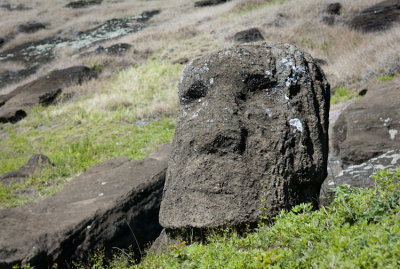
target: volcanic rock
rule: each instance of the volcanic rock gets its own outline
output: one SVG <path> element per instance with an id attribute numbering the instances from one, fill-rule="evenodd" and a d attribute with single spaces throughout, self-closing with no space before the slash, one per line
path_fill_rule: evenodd
<path id="1" fill-rule="evenodd" d="M 211 6 L 218 5 L 229 1 L 231 0 L 201 0 L 203 1 L 198 1 L 194 3 L 195 7 L 200 7 Z"/>
<path id="2" fill-rule="evenodd" d="M 389 28 L 396 22 L 400 22 L 400 0 L 386 0 L 365 9 L 358 14 L 354 15 L 354 17 L 350 20 L 349 24 L 352 28 L 366 32 L 380 31 L 385 30 Z"/>
<path id="3" fill-rule="evenodd" d="M 53 164 L 48 157 L 42 154 L 34 154 L 28 161 L 27 163 L 20 168 L 6 173 L 1 176 L 0 177 L 0 182 L 3 184 L 17 183 L 22 182 L 27 178 L 33 175 L 41 169 L 42 169 L 48 166 L 53 166 Z"/>
<path id="4" fill-rule="evenodd" d="M 325 205 L 330 203 L 334 197 L 334 193 L 333 189 L 340 185 L 346 184 L 346 185 L 354 187 L 369 188 L 374 188 L 376 184 L 375 179 L 371 176 L 376 176 L 378 170 L 385 169 L 395 171 L 398 166 L 400 166 L 400 149 L 394 149 L 396 150 L 391 150 L 377 157 L 371 159 L 361 164 L 357 165 L 352 165 L 343 170 L 337 175 L 332 175 L 332 177 L 328 177 L 322 186 L 320 199 L 321 203 Z"/>
<path id="5" fill-rule="evenodd" d="M 67 4 L 66 7 L 71 8 L 77 9 L 78 8 L 83 8 L 88 7 L 93 5 L 97 5 L 101 4 L 103 0 L 77 0 L 79 1 L 74 1 Z"/>
<path id="6" fill-rule="evenodd" d="M 333 153 L 339 156 L 345 166 L 360 164 L 386 152 L 393 149 L 400 148 L 400 100 L 399 96 L 400 88 L 400 77 L 396 77 L 392 81 L 386 82 L 379 82 L 369 87 L 366 95 L 360 100 L 348 106 L 340 115 L 333 128 Z"/>
<path id="7" fill-rule="evenodd" d="M 340 15 L 341 10 L 342 6 L 341 3 L 337 2 L 331 2 L 333 3 L 329 3 L 326 7 L 325 10 L 327 14 L 334 15 Z"/>
<path id="8" fill-rule="evenodd" d="M 23 24 L 22 24 L 18 26 L 18 30 L 19 32 L 28 33 L 33 33 L 46 28 L 46 25 L 42 23 L 36 22 L 28 22 Z"/>
<path id="9" fill-rule="evenodd" d="M 234 40 L 238 42 L 243 43 L 259 41 L 265 40 L 261 33 L 257 28 L 252 28 L 242 31 L 238 32 L 233 36 Z"/>
<path id="10" fill-rule="evenodd" d="M 65 69 L 52 71 L 51 73 L 36 80 L 17 88 L 8 94 L 4 95 L 0 95 L 0 122 L 9 122 L 14 123 L 20 120 L 26 116 L 25 110 L 32 108 L 35 106 L 40 105 L 46 106 L 52 104 L 56 98 L 62 91 L 62 89 L 76 84 L 80 84 L 85 81 L 97 75 L 97 73 L 89 68 L 84 66 L 76 66 Z"/>
<path id="11" fill-rule="evenodd" d="M 132 45 L 124 43 L 117 43 L 107 48 L 101 47 L 103 46 L 99 46 L 96 48 L 96 52 L 103 52 L 108 55 L 115 56 L 122 56 L 128 51 L 131 49 Z"/>
<path id="12" fill-rule="evenodd" d="M 2 88 L 9 84 L 16 83 L 24 79 L 33 74 L 38 70 L 39 66 L 34 66 L 24 69 L 15 71 L 9 70 L 0 73 L 0 88 Z"/>
<path id="13" fill-rule="evenodd" d="M 317 206 L 320 187 L 327 174 L 328 140 L 328 121 L 330 90 L 322 70 L 315 63 L 311 56 L 293 45 L 286 44 L 248 43 L 220 51 L 210 56 L 196 59 L 187 65 L 183 72 L 179 87 L 179 104 L 176 129 L 160 213 L 160 224 L 167 229 L 207 228 L 225 225 L 238 226 L 257 222 L 262 215 L 274 216 L 282 209 L 288 209 L 297 204 L 307 201 Z M 262 207 L 267 208 L 264 213 Z"/>
<path id="14" fill-rule="evenodd" d="M 71 260 L 84 259 L 90 249 L 104 248 L 107 255 L 111 255 L 111 249 L 126 249 L 131 245 L 138 258 L 146 245 L 157 237 L 161 230 L 158 220 L 158 216 L 167 165 L 166 160 L 146 159 L 131 161 L 126 158 L 117 158 L 93 166 L 85 173 L 66 184 L 62 190 L 51 197 L 33 204 L 15 208 L 0 210 L 0 268 L 10 268 L 14 265 L 24 265 L 29 264 L 38 268 L 51 268 L 53 263 L 57 263 L 59 268 L 70 268 Z"/>

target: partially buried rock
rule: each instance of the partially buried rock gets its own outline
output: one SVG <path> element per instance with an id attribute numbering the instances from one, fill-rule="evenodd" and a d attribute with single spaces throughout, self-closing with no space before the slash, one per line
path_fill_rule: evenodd
<path id="1" fill-rule="evenodd" d="M 109 55 L 117 56 L 121 56 L 125 54 L 125 53 L 131 49 L 132 45 L 124 43 L 118 43 L 104 49 L 104 52 Z"/>
<path id="2" fill-rule="evenodd" d="M 350 20 L 349 24 L 352 28 L 366 32 L 380 31 L 385 30 L 391 27 L 396 22 L 400 22 L 400 0 L 386 0 L 363 10 L 359 14 L 355 14 L 353 18 Z"/>
<path id="3" fill-rule="evenodd" d="M 18 26 L 18 30 L 19 32 L 28 33 L 33 33 L 46 28 L 46 25 L 42 23 L 36 22 L 28 22 L 23 24 L 22 24 Z"/>
<path id="4" fill-rule="evenodd" d="M 393 149 L 395 150 L 390 150 L 381 155 L 378 156 L 358 165 L 354 165 L 350 166 L 343 170 L 337 175 L 332 175 L 332 177 L 328 177 L 322 186 L 320 199 L 321 203 L 326 205 L 330 203 L 334 197 L 334 188 L 344 184 L 353 187 L 370 188 L 374 188 L 376 185 L 376 180 L 372 177 L 377 175 L 377 171 L 382 169 L 386 169 L 392 171 L 396 171 L 396 169 L 400 164 L 400 149 Z"/>
<path id="5" fill-rule="evenodd" d="M 253 28 L 242 31 L 238 32 L 233 36 L 234 40 L 238 42 L 243 43 L 259 41 L 265 40 L 258 28 Z"/>
<path id="6" fill-rule="evenodd" d="M 33 108 L 34 106 L 41 105 L 45 106 L 50 105 L 55 101 L 57 97 L 62 91 L 62 89 L 73 85 L 80 84 L 89 79 L 94 77 L 98 74 L 91 69 L 85 66 L 76 66 L 60 70 L 56 70 L 45 76 L 38 78 L 38 79 L 17 88 L 8 94 L 4 95 L 0 95 L 0 122 L 6 123 L 7 122 L 15 123 L 23 118 L 27 115 L 25 110 Z"/>
<path id="7" fill-rule="evenodd" d="M 203 1 L 199 1 L 195 2 L 195 7 L 200 7 L 211 6 L 218 5 L 229 1 L 231 0 L 201 0 Z"/>
<path id="8" fill-rule="evenodd" d="M 53 164 L 48 157 L 42 154 L 34 154 L 28 161 L 27 163 L 20 168 L 16 170 L 11 171 L 4 174 L 0 177 L 0 182 L 3 184 L 7 185 L 13 183 L 18 183 L 22 182 L 27 178 L 33 175 L 41 169 L 42 169 L 48 166 L 53 166 Z"/>
<path id="9" fill-rule="evenodd" d="M 77 9 L 78 8 L 83 8 L 94 5 L 98 5 L 102 3 L 103 0 L 77 0 L 79 1 L 74 1 L 67 4 L 66 7 L 71 8 Z"/>
<path id="10" fill-rule="evenodd" d="M 342 6 L 341 3 L 337 2 L 332 2 L 328 4 L 327 3 L 326 9 L 326 13 L 330 14 L 331 15 L 340 15 L 341 10 Z"/>
<path id="11" fill-rule="evenodd" d="M 55 262 L 59 268 L 70 268 L 73 260 L 85 260 L 90 252 L 97 249 L 103 249 L 109 258 L 115 250 L 120 254 L 131 245 L 138 260 L 142 254 L 141 250 L 159 235 L 161 228 L 158 221 L 158 216 L 167 165 L 166 160 L 162 157 L 157 160 L 151 158 L 134 161 L 124 158 L 113 159 L 93 166 L 80 176 L 67 183 L 62 190 L 51 197 L 26 206 L 0 210 L 0 268 L 11 268 L 16 265 L 22 267 L 29 264 L 37 268 L 51 268 Z"/>
<path id="12" fill-rule="evenodd" d="M 309 54 L 292 45 L 286 44 L 250 43 L 223 50 L 212 55 L 194 60 L 184 69 L 179 87 L 179 104 L 176 128 L 160 213 L 160 223 L 167 231 L 196 228 L 202 229 L 227 225 L 235 227 L 257 222 L 262 215 L 275 216 L 281 209 L 288 209 L 297 204 L 310 202 L 316 207 L 321 184 L 327 175 L 328 140 L 328 120 L 330 93 L 329 86 L 322 71 Z"/>
<path id="13" fill-rule="evenodd" d="M 368 88 L 368 93 L 360 100 L 348 106 L 340 115 L 333 128 L 333 153 L 339 157 L 345 166 L 360 164 L 393 149 L 400 148 L 400 100 L 399 96 L 400 88 L 400 77 L 396 77 L 392 81 L 386 82 L 378 82 Z"/>

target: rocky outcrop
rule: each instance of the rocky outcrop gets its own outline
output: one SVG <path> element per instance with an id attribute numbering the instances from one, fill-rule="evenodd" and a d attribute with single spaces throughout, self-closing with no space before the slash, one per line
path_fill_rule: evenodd
<path id="1" fill-rule="evenodd" d="M 321 191 L 320 199 L 321 203 L 325 205 L 330 203 L 334 197 L 334 190 L 337 186 L 345 184 L 349 186 L 355 187 L 368 188 L 374 188 L 376 185 L 376 180 L 371 176 L 378 175 L 375 173 L 379 170 L 384 169 L 395 171 L 400 164 L 400 150 L 398 147 L 397 149 L 388 151 L 381 155 L 377 157 L 371 159 L 361 164 L 357 165 L 352 165 L 343 170 L 338 174 L 329 176 L 322 186 Z"/>
<path id="2" fill-rule="evenodd" d="M 257 222 L 264 213 L 270 216 L 277 214 L 281 209 L 287 209 L 299 203 L 310 202 L 317 206 L 320 187 L 326 176 L 328 149 L 328 119 L 330 92 L 329 86 L 321 69 L 315 63 L 311 56 L 294 46 L 287 44 L 250 43 L 220 51 L 210 56 L 196 59 L 186 66 L 179 85 L 179 104 L 176 129 L 160 213 L 160 224 L 168 230 L 194 228 L 200 229 L 224 225 L 235 226 Z"/>
<path id="3" fill-rule="evenodd" d="M 203 0 L 195 2 L 195 7 L 200 7 L 211 6 L 218 5 L 229 1 L 231 0 Z"/>
<path id="4" fill-rule="evenodd" d="M 139 15 L 128 17 L 111 19 L 96 27 L 73 35 L 71 39 L 67 39 L 59 37 L 50 37 L 40 40 L 27 42 L 7 50 L 0 53 L 0 61 L 9 61 L 25 63 L 28 67 L 49 62 L 55 58 L 53 53 L 54 49 L 67 47 L 74 48 L 77 53 L 82 49 L 103 41 L 120 37 L 130 33 L 139 31 L 146 27 L 146 22 L 151 18 L 159 13 L 159 10 L 152 10 L 148 11 L 144 11 Z"/>
<path id="5" fill-rule="evenodd" d="M 96 76 L 96 72 L 85 66 L 78 66 L 60 70 L 56 70 L 47 75 L 40 78 L 25 85 L 19 87 L 8 94 L 4 95 L 0 95 L 0 122 L 6 123 L 7 122 L 15 123 L 23 118 L 27 115 L 25 110 L 33 108 L 34 106 L 41 105 L 46 106 L 52 104 L 56 98 L 62 91 L 62 89 L 73 85 L 80 84 L 89 79 Z"/>
<path id="6" fill-rule="evenodd" d="M 27 178 L 33 175 L 39 171 L 41 169 L 45 168 L 49 166 L 53 166 L 53 164 L 48 157 L 42 154 L 34 154 L 28 161 L 28 162 L 18 169 L 8 172 L 0 176 L 0 183 L 8 185 L 8 184 L 13 183 L 18 183 L 22 182 Z"/>
<path id="7" fill-rule="evenodd" d="M 80 176 L 67 183 L 63 189 L 51 197 L 33 204 L 15 208 L 0 210 L 0 268 L 10 268 L 16 264 L 29 264 L 38 268 L 50 268 L 54 262 L 58 264 L 58 268 L 70 268 L 71 261 L 75 259 L 84 259 L 90 249 L 104 248 L 109 256 L 112 249 L 124 249 L 131 245 L 138 259 L 146 246 L 159 235 L 161 228 L 158 221 L 158 216 L 167 165 L 163 152 L 155 159 L 151 158 L 134 161 L 124 158 L 113 159 L 93 166 Z"/>
<path id="8" fill-rule="evenodd" d="M 363 10 L 359 13 L 354 15 L 354 16 L 349 22 L 350 27 L 359 30 L 366 32 L 380 31 L 385 30 L 391 27 L 395 23 L 400 21 L 400 0 L 387 0 L 367 8 Z"/>
<path id="9" fill-rule="evenodd" d="M 253 42 L 265 40 L 258 28 L 252 28 L 243 31 L 237 32 L 233 37 L 233 38 L 236 42 L 243 43 Z"/>
<path id="10" fill-rule="evenodd" d="M 101 4 L 103 0 L 77 0 L 79 1 L 74 1 L 67 4 L 66 7 L 71 8 L 77 9 L 78 8 L 83 8 L 88 7 L 93 5 L 97 5 Z"/>
<path id="11" fill-rule="evenodd" d="M 42 23 L 38 22 L 29 22 L 22 24 L 18 26 L 18 31 L 24 33 L 33 33 L 46 28 L 46 25 Z"/>
<path id="12" fill-rule="evenodd" d="M 14 71 L 12 70 L 8 70 L 0 73 L 0 88 L 2 88 L 9 84 L 16 83 L 28 77 L 33 74 L 38 70 L 39 66 L 33 66 L 28 68 L 20 70 Z"/>
<path id="13" fill-rule="evenodd" d="M 333 153 L 339 156 L 345 166 L 359 164 L 393 149 L 400 148 L 400 100 L 399 96 L 400 88 L 400 77 L 396 77 L 392 81 L 386 82 L 378 82 L 369 86 L 366 95 L 360 100 L 348 106 L 340 115 L 333 128 Z"/>

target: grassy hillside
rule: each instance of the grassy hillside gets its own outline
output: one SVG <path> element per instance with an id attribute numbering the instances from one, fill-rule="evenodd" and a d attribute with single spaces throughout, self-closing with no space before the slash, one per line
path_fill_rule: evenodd
<path id="1" fill-rule="evenodd" d="M 72 99 L 61 97 L 56 106 L 34 108 L 25 119 L 15 124 L 0 124 L 0 175 L 20 167 L 35 153 L 46 154 L 56 166 L 47 168 L 23 183 L 0 186 L 0 208 L 11 207 L 41 199 L 53 194 L 67 182 L 85 171 L 89 166 L 114 157 L 126 156 L 132 159 L 143 158 L 159 145 L 172 140 L 175 126 L 174 121 L 177 103 L 177 86 L 183 66 L 174 63 L 185 58 L 189 60 L 235 44 L 232 37 L 236 32 L 257 26 L 268 42 L 288 42 L 296 45 L 327 63 L 322 67 L 335 92 L 332 104 L 358 99 L 357 94 L 370 79 L 389 80 L 394 76 L 386 74 L 387 67 L 400 58 L 400 26 L 381 33 L 361 33 L 341 24 L 329 26 L 322 22 L 324 6 L 329 1 L 311 0 L 233 0 L 217 7 L 194 8 L 194 0 L 155 0 L 151 1 L 133 0 L 104 0 L 103 4 L 82 10 L 64 9 L 66 1 L 30 0 L 16 0 L 12 5 L 25 4 L 33 9 L 19 11 L 18 16 L 0 8 L 0 33 L 14 37 L 0 49 L 4 51 L 28 41 L 33 41 L 52 36 L 67 38 L 75 33 L 101 25 L 106 20 L 136 15 L 146 10 L 158 9 L 162 12 L 150 20 L 148 27 L 139 32 L 101 43 L 105 47 L 119 42 L 130 43 L 134 48 L 122 57 L 82 53 L 93 52 L 93 46 L 76 52 L 71 48 L 63 48 L 56 52 L 57 59 L 40 67 L 37 73 L 25 80 L 0 90 L 1 95 L 54 69 L 83 64 L 102 71 L 97 79 L 64 90 L 64 94 L 75 93 Z M 260 268 L 266 267 L 289 268 L 400 268 L 399 185 L 392 180 L 399 178 L 399 171 L 392 177 L 383 171 L 377 182 L 377 188 L 373 190 L 341 187 L 337 190 L 337 197 L 332 205 L 310 212 L 310 205 L 300 205 L 287 212 L 282 212 L 271 225 L 269 220 L 260 223 L 258 229 L 242 238 L 233 231 L 219 231 L 205 243 L 183 242 L 180 246 L 171 248 L 171 253 L 147 256 L 140 265 L 135 265 L 128 252 L 118 251 L 113 261 L 105 261 L 101 251 L 94 254 L 88 268 Z M 346 17 L 381 0 L 353 0 L 343 2 L 342 19 Z M 41 18 L 49 27 L 33 34 L 21 34 L 16 31 L 16 25 Z M 14 62 L 1 62 L 0 71 L 25 69 L 24 63 Z"/>

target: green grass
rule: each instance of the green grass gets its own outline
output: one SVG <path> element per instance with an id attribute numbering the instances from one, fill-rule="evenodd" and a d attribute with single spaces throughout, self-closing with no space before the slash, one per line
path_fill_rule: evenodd
<path id="1" fill-rule="evenodd" d="M 353 91 L 349 90 L 347 86 L 343 86 L 338 88 L 337 88 L 334 94 L 331 98 L 330 103 L 332 105 L 340 103 L 345 102 L 352 99 L 356 99 L 360 97 L 358 94 Z"/>
<path id="2" fill-rule="evenodd" d="M 381 75 L 383 76 L 379 76 L 378 79 L 380 81 L 385 82 L 393 80 L 396 76 L 397 75 Z"/>
<path id="3" fill-rule="evenodd" d="M 35 153 L 41 153 L 47 155 L 54 164 L 54 168 L 45 169 L 22 184 L 15 184 L 8 186 L 0 185 L 0 208 L 16 206 L 51 195 L 62 188 L 63 184 L 72 178 L 83 172 L 92 165 L 116 157 L 125 156 L 131 159 L 138 159 L 144 157 L 159 145 L 172 140 L 175 127 L 174 118 L 176 107 L 176 93 L 181 67 L 164 62 L 155 61 L 132 67 L 119 73 L 114 80 L 104 86 L 95 93 L 90 93 L 72 102 L 44 108 L 38 106 L 28 113 L 28 117 L 14 125 L 10 124 L 0 124 L 1 132 L 7 134 L 8 138 L 0 140 L 0 174 L 19 168 Z"/>

